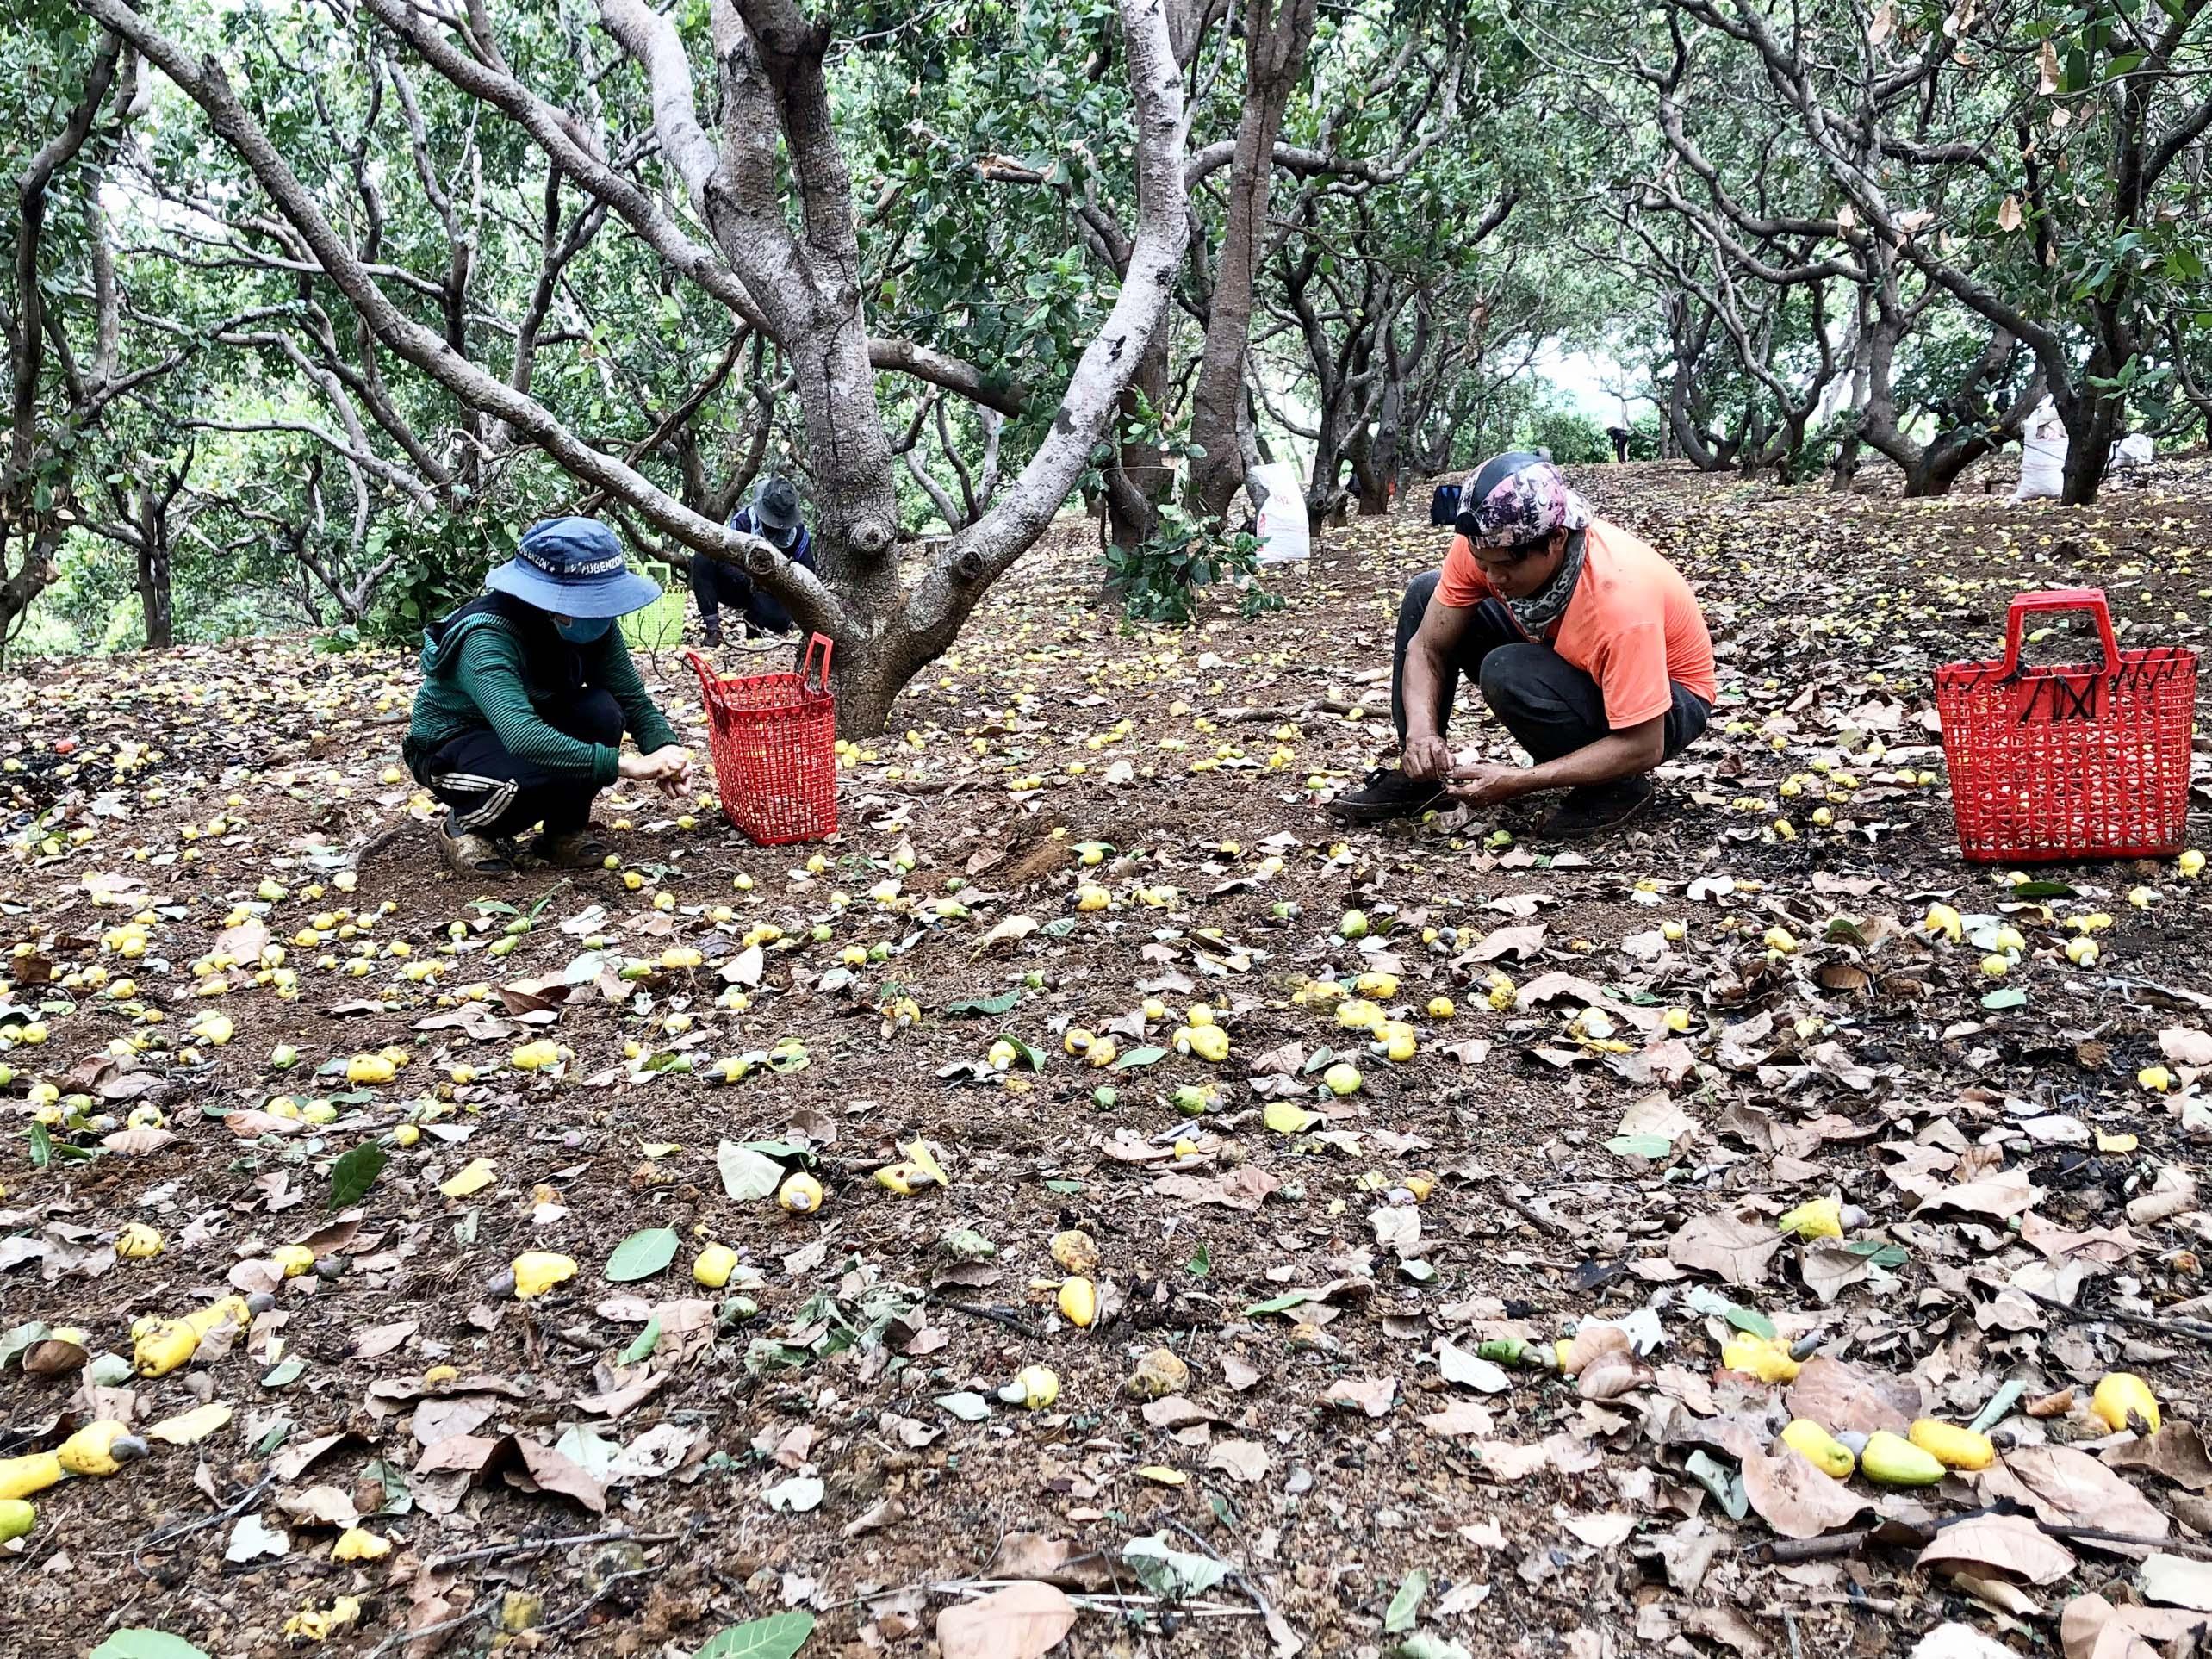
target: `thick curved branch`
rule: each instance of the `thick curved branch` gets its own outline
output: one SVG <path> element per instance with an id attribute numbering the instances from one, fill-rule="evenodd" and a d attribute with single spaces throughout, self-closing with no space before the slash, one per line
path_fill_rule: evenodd
<path id="1" fill-rule="evenodd" d="M 926 659 L 947 645 L 984 589 L 1034 543 L 1077 482 L 1111 410 L 1136 370 L 1157 328 L 1162 327 L 1189 235 L 1183 165 L 1187 127 L 1179 71 L 1159 0 L 1119 0 L 1138 141 L 1139 220 L 1128 271 L 1105 324 L 1083 352 L 1044 440 L 994 506 L 960 536 L 910 592 L 903 618 L 908 648 Z"/>
<path id="2" fill-rule="evenodd" d="M 665 535 L 717 558 L 758 560 L 749 541 L 693 512 L 624 463 L 585 444 L 545 407 L 453 351 L 441 337 L 404 315 L 370 276 L 234 93 L 218 63 L 193 57 L 121 0 L 80 0 L 84 9 L 128 41 L 202 109 L 215 133 L 236 152 L 379 340 L 471 408 L 506 422 L 573 475 L 601 488 Z M 805 625 L 835 632 L 848 624 L 842 604 L 817 574 L 777 555 L 757 576 Z"/>
<path id="3" fill-rule="evenodd" d="M 524 129 L 566 177 L 621 216 L 663 259 L 751 327 L 770 332 L 767 319 L 749 289 L 711 249 L 686 235 L 641 188 L 581 141 L 568 115 L 534 94 L 495 60 L 490 64 L 457 47 L 407 0 L 363 0 L 367 9 L 456 88 L 499 109 Z M 995 382 L 979 368 L 938 350 L 897 338 L 871 337 L 868 345 L 872 365 L 902 371 L 1010 415 L 1021 415 L 1028 407 L 1025 388 Z M 689 98 L 688 62 L 682 63 L 684 98 Z M 689 125 L 699 131 L 695 113 Z"/>

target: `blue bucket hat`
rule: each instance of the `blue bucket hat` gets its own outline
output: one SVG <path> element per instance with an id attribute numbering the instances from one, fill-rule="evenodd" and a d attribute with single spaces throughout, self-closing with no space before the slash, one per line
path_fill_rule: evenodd
<path id="1" fill-rule="evenodd" d="M 540 519 L 523 533 L 516 556 L 489 573 L 486 586 L 549 612 L 581 619 L 619 617 L 643 608 L 663 596 L 656 582 L 629 569 L 620 544 L 612 528 L 596 519 L 580 516 Z"/>

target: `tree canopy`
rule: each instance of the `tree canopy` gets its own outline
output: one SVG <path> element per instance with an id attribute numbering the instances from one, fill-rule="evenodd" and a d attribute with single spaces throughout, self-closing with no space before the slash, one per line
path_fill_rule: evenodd
<path id="1" fill-rule="evenodd" d="M 1317 525 L 1511 441 L 1597 453 L 1596 422 L 1549 405 L 1531 364 L 1582 347 L 1612 363 L 1648 450 L 1703 466 L 1846 481 L 1879 456 L 1915 494 L 1942 491 L 2050 399 L 2071 438 L 2067 497 L 2092 498 L 2112 443 L 2130 429 L 2177 438 L 2212 416 L 2204 252 L 2207 32 L 2202 3 L 1764 7 L 1739 0 L 1493 14 L 1384 0 L 1051 0 L 801 6 L 793 0 L 451 5 L 38 0 L 5 47 L 8 455 L 0 483 L 0 628 L 134 644 L 109 613 L 131 593 L 144 643 L 289 624 L 401 637 L 468 593 L 530 519 L 562 509 L 606 514 L 643 557 L 733 559 L 837 643 L 850 720 L 867 729 L 1072 497 L 1093 506 L 1112 557 L 1107 601 L 1173 593 L 1193 569 L 1237 569 L 1261 462 L 1295 459 Z M 723 527 L 764 470 L 798 479 L 823 553 L 817 576 Z"/>

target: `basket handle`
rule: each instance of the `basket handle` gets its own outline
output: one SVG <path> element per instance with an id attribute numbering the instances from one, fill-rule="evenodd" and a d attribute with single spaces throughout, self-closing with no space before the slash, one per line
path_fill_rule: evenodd
<path id="1" fill-rule="evenodd" d="M 683 654 L 699 676 L 701 682 L 703 697 L 710 705 L 716 701 L 718 690 L 718 674 L 705 657 L 696 650 L 687 648 Z"/>
<path id="2" fill-rule="evenodd" d="M 827 693 L 834 641 L 820 631 L 811 634 L 804 651 L 799 670 L 803 688 L 814 694 Z"/>
<path id="3" fill-rule="evenodd" d="M 2010 680 L 2020 673 L 2019 656 L 2023 640 L 2023 624 L 2029 616 L 2040 613 L 2087 610 L 2095 618 L 2103 655 L 2102 675 L 2116 674 L 2121 667 L 2120 654 L 2105 593 L 2101 588 L 2077 587 L 2042 591 L 2018 595 L 2012 600 L 2008 611 L 2005 654 L 2001 677 Z"/>

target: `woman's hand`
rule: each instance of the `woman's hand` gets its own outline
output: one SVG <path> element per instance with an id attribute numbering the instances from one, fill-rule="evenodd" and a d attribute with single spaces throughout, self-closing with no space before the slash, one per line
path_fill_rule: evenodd
<path id="1" fill-rule="evenodd" d="M 622 754 L 618 761 L 618 775 L 628 780 L 652 782 L 666 794 L 674 798 L 690 784 L 694 767 L 687 750 L 680 746 L 670 744 L 647 754 Z"/>

